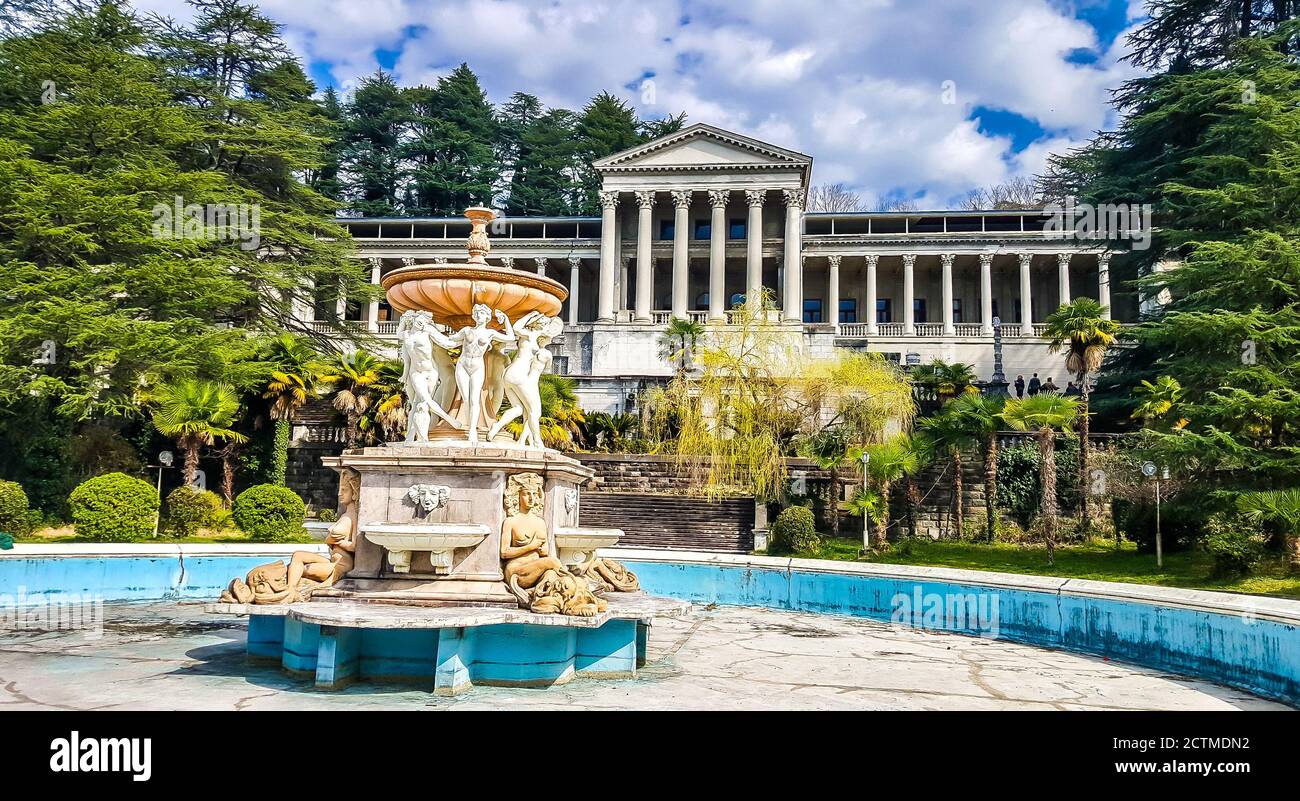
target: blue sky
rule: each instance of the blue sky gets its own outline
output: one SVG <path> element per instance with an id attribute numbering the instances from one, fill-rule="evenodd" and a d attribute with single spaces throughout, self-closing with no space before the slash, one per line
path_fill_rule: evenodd
<path id="1" fill-rule="evenodd" d="M 908 197 L 922 207 L 950 206 L 971 189 L 1040 171 L 1048 154 L 1074 147 L 1115 122 L 1108 104 L 1109 90 L 1136 73 L 1124 62 L 1125 33 L 1142 19 L 1142 0 L 627 0 L 476 0 L 472 3 L 431 0 L 262 0 L 262 10 L 285 26 L 285 36 L 319 85 L 349 90 L 360 78 L 382 67 L 406 85 L 434 82 L 464 60 L 472 66 L 495 103 L 517 90 L 531 92 L 550 105 L 578 108 L 597 91 L 608 90 L 628 99 L 644 117 L 686 111 L 689 118 L 748 134 L 814 156 L 814 183 L 844 182 L 869 199 Z M 139 9 L 186 17 L 183 0 L 135 0 Z"/>

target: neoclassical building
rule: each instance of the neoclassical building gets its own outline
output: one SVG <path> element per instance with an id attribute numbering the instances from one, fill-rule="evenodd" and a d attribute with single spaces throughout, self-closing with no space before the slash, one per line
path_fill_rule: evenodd
<path id="1" fill-rule="evenodd" d="M 601 217 L 501 218 L 493 223 L 490 262 L 551 277 L 569 287 L 565 334 L 553 346 L 556 371 L 576 379 L 585 409 L 627 410 L 639 390 L 672 374 L 658 347 L 661 332 L 672 316 L 726 325 L 729 309 L 760 288 L 774 293 L 783 325 L 801 336 L 808 355 L 825 355 L 837 348 L 876 351 L 908 365 L 938 358 L 971 363 L 982 379 L 994 370 L 994 323 L 999 320 L 1004 369 L 1009 380 L 1036 372 L 1066 385 L 1062 358 L 1048 353 L 1041 322 L 1060 304 L 1081 295 L 1100 300 L 1121 323 L 1137 319 L 1137 303 L 1127 294 L 1111 297 L 1110 254 L 1105 242 L 1068 240 L 1049 234 L 1045 210 L 821 213 L 804 210 L 812 169 L 812 157 L 707 125 L 698 124 L 595 163 L 602 178 Z M 469 223 L 460 218 L 341 218 L 376 284 L 386 271 L 408 264 L 462 259 Z M 383 301 L 363 306 L 340 301 L 339 310 L 351 324 L 383 337 L 392 336 L 396 319 Z"/>

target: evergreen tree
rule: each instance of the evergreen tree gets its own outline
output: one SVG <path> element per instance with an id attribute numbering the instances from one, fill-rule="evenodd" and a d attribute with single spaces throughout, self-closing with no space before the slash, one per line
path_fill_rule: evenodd
<path id="1" fill-rule="evenodd" d="M 603 92 L 591 100 L 584 108 L 577 121 L 576 130 L 578 154 L 582 161 L 578 181 L 580 214 L 594 216 L 600 214 L 598 195 L 601 183 L 600 175 L 590 166 L 592 162 L 640 144 L 644 141 L 638 131 L 640 123 L 630 105 L 607 92 Z"/>
<path id="2" fill-rule="evenodd" d="M 1192 71 L 1157 75 L 1130 83 L 1122 95 L 1126 117 L 1118 130 L 1055 162 L 1051 179 L 1091 202 L 1153 202 L 1156 210 L 1154 245 L 1135 259 L 1144 272 L 1137 285 L 1147 294 L 1168 290 L 1172 300 L 1128 335 L 1135 347 L 1118 349 L 1099 379 L 1098 390 L 1110 396 L 1109 405 L 1131 413 L 1133 386 L 1169 375 L 1183 387 L 1179 413 L 1189 421 L 1184 430 L 1156 435 L 1168 458 L 1184 470 L 1222 478 L 1222 470 L 1235 470 L 1241 480 L 1267 482 L 1300 477 L 1296 422 L 1300 417 L 1300 162 L 1300 71 L 1285 52 L 1298 29 L 1290 22 L 1270 37 L 1238 39 L 1228 50 L 1224 63 Z M 1163 271 L 1151 270 L 1156 259 L 1177 258 L 1177 267 Z"/>
<path id="3" fill-rule="evenodd" d="M 461 64 L 451 74 L 440 79 L 436 88 L 418 87 L 405 91 L 411 106 L 411 137 L 399 150 L 403 159 L 409 163 L 411 183 L 409 214 L 419 216 L 458 216 L 466 207 L 478 204 L 491 205 L 500 174 L 495 157 L 498 150 L 498 127 L 493 108 L 479 84 L 477 77 L 466 64 Z"/>
<path id="4" fill-rule="evenodd" d="M 337 202 L 343 200 L 343 183 L 341 179 L 341 167 L 343 155 L 343 144 L 341 136 L 341 127 L 343 116 L 343 107 L 333 86 L 327 88 L 321 101 L 320 114 L 331 138 L 325 147 L 321 165 L 317 168 L 308 172 L 307 182 L 318 193 Z"/>
<path id="5" fill-rule="evenodd" d="M 343 110 L 340 143 L 343 194 L 353 211 L 363 216 L 392 216 L 401 213 L 400 195 L 404 177 L 399 148 L 411 112 L 409 99 L 389 74 L 380 71 L 362 80 Z"/>

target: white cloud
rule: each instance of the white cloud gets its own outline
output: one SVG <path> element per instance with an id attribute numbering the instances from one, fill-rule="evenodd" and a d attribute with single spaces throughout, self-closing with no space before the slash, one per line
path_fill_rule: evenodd
<path id="1" fill-rule="evenodd" d="M 971 188 L 1040 170 L 1050 151 L 1083 142 L 1096 130 L 1114 125 L 1107 92 L 1134 73 L 1122 62 L 1124 37 L 1104 49 L 1091 25 L 1072 16 L 1082 0 L 821 0 L 814 9 L 786 0 L 753 0 L 744 4 L 715 0 L 476 0 L 471 4 L 442 0 L 259 0 L 264 12 L 286 25 L 286 38 L 305 61 L 330 64 L 335 81 L 345 87 L 379 67 L 376 49 L 401 50 L 394 69 L 402 84 L 433 82 L 463 60 L 472 66 L 495 102 L 515 91 L 532 92 L 548 104 L 579 108 L 597 91 L 612 90 L 635 104 L 644 116 L 685 110 L 691 119 L 737 130 L 815 156 L 814 181 L 844 181 L 868 196 L 899 194 L 952 203 Z M 1041 125 L 1046 134 L 1017 153 L 1010 136 L 981 133 L 974 119 L 978 106 L 1019 115 Z M 639 86 L 645 75 L 654 75 L 654 106 L 641 106 Z M 177 9 L 178 0 L 139 0 L 139 7 Z M 1095 53 L 1092 63 L 1074 63 L 1069 56 L 1079 50 Z M 956 84 L 955 104 L 943 102 L 944 81 Z M 1134 5 L 1125 23 L 1141 14 Z"/>

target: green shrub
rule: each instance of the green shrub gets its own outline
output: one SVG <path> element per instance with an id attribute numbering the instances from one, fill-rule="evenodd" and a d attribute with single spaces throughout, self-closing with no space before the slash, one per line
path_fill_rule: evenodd
<path id="1" fill-rule="evenodd" d="M 253 539 L 271 541 L 291 538 L 300 533 L 305 520 L 306 510 L 304 502 L 297 494 L 285 487 L 271 484 L 260 484 L 246 489 L 236 497 L 232 511 L 235 524 Z"/>
<path id="2" fill-rule="evenodd" d="M 28 498 L 20 484 L 8 481 L 0 481 L 0 532 L 5 532 L 15 536 L 23 536 L 31 531 L 31 515 Z"/>
<path id="3" fill-rule="evenodd" d="M 1041 456 L 1038 444 L 1030 437 L 998 450 L 998 504 L 1021 528 L 1028 528 L 1038 514 L 1041 506 L 1040 471 Z M 1057 468 L 1057 497 L 1059 513 L 1067 516 L 1077 510 L 1079 501 L 1077 460 L 1078 456 L 1078 437 L 1071 435 L 1057 437 L 1054 458 Z"/>
<path id="4" fill-rule="evenodd" d="M 337 521 L 337 514 L 334 509 L 324 508 L 317 511 L 317 519 L 321 522 L 331 523 Z"/>
<path id="5" fill-rule="evenodd" d="M 122 473 L 111 473 L 90 478 L 74 489 L 68 499 L 77 536 L 96 541 L 132 541 L 152 536 L 159 505 L 155 487 L 148 482 Z"/>
<path id="6" fill-rule="evenodd" d="M 805 506 L 792 506 L 780 511 L 771 528 L 772 541 L 775 551 L 787 553 L 805 553 L 814 552 L 821 546 L 821 540 L 816 531 L 813 512 Z"/>
<path id="7" fill-rule="evenodd" d="M 1217 513 L 1212 515 L 1205 521 L 1202 545 L 1214 560 L 1214 571 L 1216 576 L 1231 576 L 1247 573 L 1265 557 L 1267 536 L 1260 525 L 1238 514 Z"/>
<path id="8" fill-rule="evenodd" d="M 163 532 L 170 536 L 179 537 L 194 536 L 201 529 L 218 529 L 224 510 L 220 499 L 214 492 L 197 490 L 187 486 L 181 486 L 169 493 L 166 499 L 166 514 Z"/>

